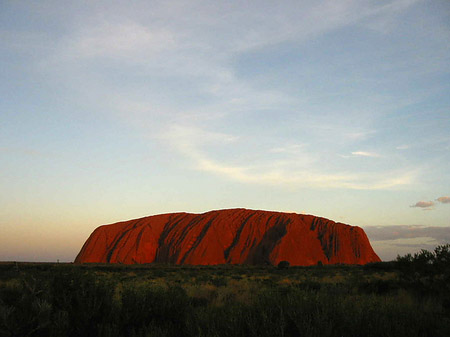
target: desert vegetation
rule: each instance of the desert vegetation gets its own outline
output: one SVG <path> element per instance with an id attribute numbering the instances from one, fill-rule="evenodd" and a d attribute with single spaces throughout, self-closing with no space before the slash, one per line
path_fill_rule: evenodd
<path id="1" fill-rule="evenodd" d="M 214 266 L 128 265 L 97 265 L 0 263 L 0 336 L 446 336 L 450 335 L 450 249 L 447 245 L 437 247 L 433 252 L 423 251 L 417 254 L 400 257 L 395 261 L 370 264 L 363 266 L 336 265 L 332 266 L 295 267 L 224 265 Z"/>

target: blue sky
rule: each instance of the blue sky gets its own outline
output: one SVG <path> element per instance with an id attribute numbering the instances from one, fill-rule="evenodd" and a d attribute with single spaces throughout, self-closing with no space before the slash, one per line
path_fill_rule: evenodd
<path id="1" fill-rule="evenodd" d="M 0 2 L 0 185 L 0 260 L 72 260 L 91 231 L 99 225 L 153 214 L 177 211 L 203 212 L 213 209 L 239 207 L 308 213 L 363 227 L 405 226 L 409 228 L 450 227 L 450 205 L 444 197 L 450 195 L 450 8 L 448 1 L 268 1 L 246 2 L 176 1 L 78 1 Z M 406 249 L 441 243 L 440 236 L 421 236 Z M 380 255 L 388 258 L 403 249 L 393 241 L 391 251 L 380 245 Z"/>

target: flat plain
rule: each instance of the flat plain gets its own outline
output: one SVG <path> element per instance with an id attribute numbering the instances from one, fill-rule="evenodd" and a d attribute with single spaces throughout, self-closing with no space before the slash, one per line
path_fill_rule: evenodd
<path id="1" fill-rule="evenodd" d="M 450 306 L 448 269 L 436 272 L 421 269 L 406 258 L 400 261 L 375 263 L 362 266 L 338 265 L 303 267 L 290 267 L 229 265 L 207 266 L 88 264 L 24 263 L 0 263 L 0 336 L 448 336 L 450 331 Z"/>

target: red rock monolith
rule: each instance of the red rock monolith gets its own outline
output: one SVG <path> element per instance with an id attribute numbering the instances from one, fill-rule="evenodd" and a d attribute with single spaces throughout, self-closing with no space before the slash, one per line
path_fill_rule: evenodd
<path id="1" fill-rule="evenodd" d="M 366 235 L 362 228 L 334 222 L 327 219 L 310 215 L 243 209 L 214 210 L 201 214 L 179 213 L 163 214 L 101 226 L 94 230 L 75 259 L 75 263 L 121 263 L 126 264 L 159 262 L 164 263 L 201 265 L 232 264 L 268 264 L 277 265 L 281 261 L 287 261 L 292 265 L 336 264 L 364 264 L 381 261 L 372 248 Z"/>

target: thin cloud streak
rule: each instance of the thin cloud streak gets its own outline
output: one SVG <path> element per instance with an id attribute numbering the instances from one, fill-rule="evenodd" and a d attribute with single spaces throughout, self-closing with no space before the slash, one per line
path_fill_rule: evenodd
<path id="1" fill-rule="evenodd" d="M 376 153 L 363 151 L 356 151 L 351 153 L 354 156 L 371 157 L 378 158 L 376 157 L 380 157 L 380 155 Z"/>
<path id="2" fill-rule="evenodd" d="M 354 141 L 367 139 L 368 138 L 372 136 L 377 132 L 373 130 L 368 130 L 370 131 L 351 132 L 345 134 L 345 137 L 349 139 Z"/>
<path id="3" fill-rule="evenodd" d="M 309 163 L 309 166 L 303 169 L 294 169 L 288 166 L 284 169 L 277 168 L 279 161 L 250 166 L 246 165 L 233 165 L 214 160 L 202 149 L 207 143 L 210 148 L 213 142 L 229 143 L 239 139 L 231 135 L 207 132 L 194 127 L 174 126 L 161 137 L 164 141 L 168 141 L 176 150 L 194 162 L 194 169 L 223 176 L 229 179 L 241 182 L 268 185 L 326 188 L 338 188 L 362 190 L 375 190 L 392 189 L 411 184 L 415 180 L 416 172 L 410 171 L 401 173 L 393 172 L 378 174 L 364 173 L 360 174 L 348 173 L 328 173 L 320 172 L 320 162 Z M 293 147 L 274 148 L 275 152 L 291 151 Z M 294 145 L 294 149 L 298 150 L 300 147 Z M 387 176 L 392 178 L 385 178 Z"/>

